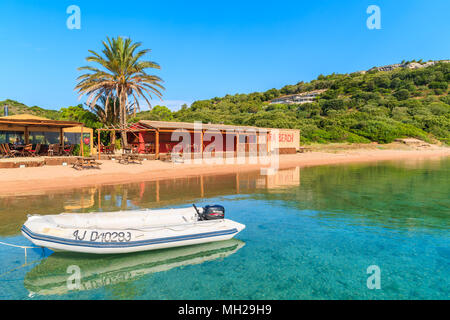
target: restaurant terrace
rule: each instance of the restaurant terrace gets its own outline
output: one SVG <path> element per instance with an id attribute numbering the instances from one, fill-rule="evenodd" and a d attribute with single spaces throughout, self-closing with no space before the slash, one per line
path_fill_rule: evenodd
<path id="1" fill-rule="evenodd" d="M 46 156 L 47 157 L 71 156 L 75 145 L 84 144 L 90 145 L 92 151 L 92 143 L 93 129 L 89 128 L 84 128 L 82 123 L 73 121 L 68 121 L 54 120 L 27 114 L 16 115 L 0 117 L 0 156 L 4 158 L 24 158 L 28 157 L 33 158 Z M 80 148 L 80 155 L 83 155 L 83 148 Z"/>
<path id="2" fill-rule="evenodd" d="M 153 154 L 155 159 L 160 159 L 161 155 L 169 154 L 176 151 L 174 148 L 181 142 L 180 134 L 183 133 L 191 139 L 184 147 L 182 152 L 201 153 L 205 152 L 210 144 L 215 142 L 216 146 L 213 152 L 234 152 L 241 150 L 248 152 L 252 147 L 258 151 L 263 150 L 268 151 L 267 136 L 272 129 L 247 126 L 241 126 L 218 124 L 206 124 L 187 122 L 178 122 L 158 121 L 142 120 L 131 125 L 125 129 L 115 128 L 98 129 L 98 141 L 100 141 L 100 132 L 105 131 L 126 132 L 128 142 L 132 152 L 142 154 Z M 100 147 L 101 153 L 114 153 L 114 145 Z M 216 137 L 211 137 L 216 133 L 220 133 L 223 141 L 216 141 Z"/>

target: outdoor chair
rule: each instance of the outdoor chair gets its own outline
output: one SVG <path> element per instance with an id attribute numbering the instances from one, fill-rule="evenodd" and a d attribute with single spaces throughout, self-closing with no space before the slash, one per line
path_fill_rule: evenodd
<path id="1" fill-rule="evenodd" d="M 122 148 L 123 150 L 123 154 L 129 154 L 133 152 L 133 148 L 129 146 L 128 147 L 124 147 Z"/>
<path id="2" fill-rule="evenodd" d="M 107 154 L 114 154 L 115 149 L 115 145 L 110 145 L 108 146 L 104 146 L 103 149 L 104 151 L 103 152 Z"/>
<path id="3" fill-rule="evenodd" d="M 57 144 L 50 144 L 48 148 L 48 155 L 51 156 L 58 156 L 60 153 L 59 149 L 59 145 Z"/>
<path id="4" fill-rule="evenodd" d="M 145 147 L 145 153 L 151 154 L 155 153 L 155 145 L 151 143 L 150 144 L 146 144 Z"/>
<path id="5" fill-rule="evenodd" d="M 5 143 L 4 142 L 3 147 L 7 157 L 17 157 L 15 156 L 19 155 L 19 151 L 15 150 L 11 150 L 9 146 L 9 144 Z"/>
<path id="6" fill-rule="evenodd" d="M 165 146 L 167 153 L 171 153 L 173 148 L 172 144 L 168 143 L 166 143 Z"/>
<path id="7" fill-rule="evenodd" d="M 30 156 L 34 156 L 34 153 L 32 151 L 32 144 L 28 144 L 24 146 L 20 153 L 21 156 L 23 157 Z"/>
<path id="8" fill-rule="evenodd" d="M 3 158 L 7 156 L 7 154 L 3 147 L 3 144 L 0 144 L 0 157 Z"/>
<path id="9" fill-rule="evenodd" d="M 38 156 L 41 148 L 41 144 L 39 143 L 37 144 L 36 145 L 36 146 L 34 150 L 30 150 L 28 151 L 32 154 L 31 155 L 35 157 Z"/>
<path id="10" fill-rule="evenodd" d="M 53 156 L 54 154 L 54 144 L 49 144 L 48 147 L 47 152 L 48 156 Z"/>
<path id="11" fill-rule="evenodd" d="M 69 146 L 65 146 L 67 147 L 63 148 L 63 154 L 66 156 L 71 156 L 73 152 L 74 146 L 75 145 L 71 145 Z"/>

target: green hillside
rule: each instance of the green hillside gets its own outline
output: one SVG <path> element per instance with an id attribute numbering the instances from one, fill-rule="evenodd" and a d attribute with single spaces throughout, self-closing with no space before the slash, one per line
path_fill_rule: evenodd
<path id="1" fill-rule="evenodd" d="M 363 73 L 322 75 L 308 83 L 301 82 L 294 85 L 288 85 L 282 88 L 248 94 L 227 95 L 221 98 L 216 98 L 194 102 L 191 106 L 169 115 L 170 119 L 182 121 L 200 120 L 204 122 L 250 125 L 265 127 L 288 128 L 297 128 L 302 130 L 302 143 L 351 142 L 372 142 L 388 143 L 399 137 L 415 137 L 429 141 L 439 140 L 445 143 L 450 144 L 450 99 L 448 95 L 448 87 L 450 79 L 450 64 L 442 62 L 429 67 L 417 69 L 398 68 L 392 71 L 381 71 L 373 70 Z M 268 101 L 279 96 L 304 92 L 319 89 L 327 89 L 315 102 L 296 105 L 269 104 Z M 151 117 L 153 112 L 148 112 L 139 116 Z M 162 114 L 167 117 L 168 113 L 159 111 L 154 118 Z"/>
<path id="2" fill-rule="evenodd" d="M 195 101 L 190 107 L 184 106 L 178 111 L 174 112 L 163 106 L 156 106 L 151 110 L 137 113 L 130 121 L 134 122 L 142 119 L 172 121 L 195 121 L 264 127 L 301 129 L 301 143 L 353 142 L 358 143 L 373 142 L 388 143 L 397 138 L 406 137 L 414 137 L 431 142 L 440 141 L 450 145 L 450 99 L 447 94 L 450 78 L 450 63 L 441 62 L 427 67 L 412 69 L 401 67 L 391 71 L 379 71 L 375 68 L 368 71 L 345 74 L 320 75 L 317 79 L 307 83 L 301 82 L 278 89 L 273 89 L 263 92 L 229 95 L 219 98 Z M 91 127 L 97 128 L 101 126 L 95 115 L 84 109 L 81 105 L 64 108 L 58 111 L 26 106 L 16 101 L 7 100 L 0 102 L 0 115 L 4 114 L 2 105 L 8 104 L 10 114 L 28 113 L 53 119 L 80 121 Z M 316 98 L 314 102 L 301 104 L 270 104 L 269 101 L 280 96 L 324 89 L 326 90 Z"/>
<path id="3" fill-rule="evenodd" d="M 93 128 L 99 128 L 102 126 L 98 119 L 96 115 L 83 107 L 83 105 L 71 106 L 63 108 L 59 110 L 54 110 L 46 109 L 36 106 L 30 107 L 22 103 L 12 100 L 8 99 L 0 102 L 0 116 L 4 116 L 4 106 L 7 105 L 8 107 L 8 115 L 26 114 L 30 114 L 54 120 L 65 120 L 82 122 L 87 126 Z"/>
<path id="4" fill-rule="evenodd" d="M 37 106 L 30 107 L 22 103 L 12 100 L 8 99 L 0 102 L 0 116 L 4 116 L 4 110 L 3 106 L 8 104 L 8 109 L 9 115 L 25 114 L 24 113 L 56 120 L 60 118 L 60 112 L 55 110 L 50 110 L 41 108 Z"/>

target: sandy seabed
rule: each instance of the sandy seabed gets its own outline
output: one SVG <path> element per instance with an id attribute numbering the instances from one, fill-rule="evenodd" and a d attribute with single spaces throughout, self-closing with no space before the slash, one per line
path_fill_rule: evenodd
<path id="1" fill-rule="evenodd" d="M 214 175 L 256 170 L 270 166 L 262 163 L 252 164 L 248 163 L 238 164 L 211 164 L 206 162 L 200 163 L 176 163 L 153 160 L 144 161 L 140 164 L 120 164 L 112 160 L 101 161 L 100 169 L 92 169 L 76 170 L 69 166 L 52 166 L 6 169 L 0 169 L 0 196 L 41 192 L 51 192 L 51 190 L 57 190 L 106 184 L 115 184 L 166 179 L 203 175 Z M 431 158 L 432 157 L 450 157 L 450 147 L 437 147 L 429 149 L 418 150 L 392 149 L 387 150 L 375 149 L 360 149 L 329 151 L 317 151 L 279 156 L 279 168 L 300 167 L 365 162 L 372 162 L 390 160 Z"/>

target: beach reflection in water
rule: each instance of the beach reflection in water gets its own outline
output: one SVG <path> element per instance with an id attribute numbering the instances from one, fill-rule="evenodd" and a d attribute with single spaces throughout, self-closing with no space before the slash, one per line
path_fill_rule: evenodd
<path id="1" fill-rule="evenodd" d="M 214 176 L 197 176 L 158 181 L 153 181 L 116 185 L 102 185 L 58 192 L 0 197 L 0 237 L 11 236 L 20 234 L 20 228 L 26 220 L 28 214 L 38 214 L 45 215 L 66 212 L 82 213 L 93 212 L 106 212 L 124 210 L 130 210 L 142 208 L 154 208 L 169 207 L 199 201 L 203 198 L 211 198 L 219 196 L 241 194 L 251 194 L 263 190 L 275 190 L 285 187 L 296 186 L 300 185 L 300 168 L 280 169 L 276 174 L 268 176 L 260 176 L 259 171 L 253 172 L 239 173 Z"/>

